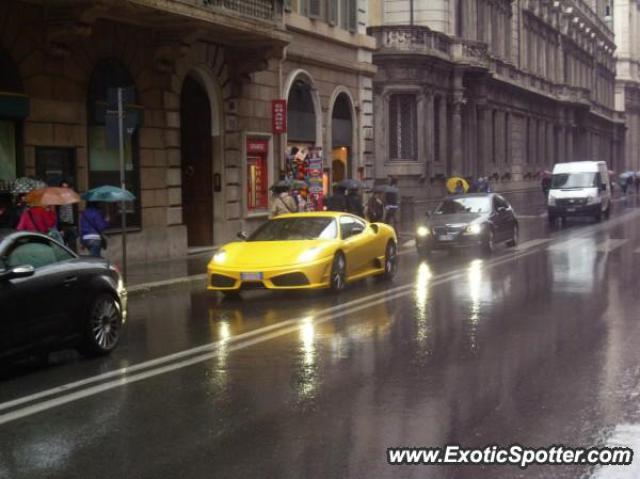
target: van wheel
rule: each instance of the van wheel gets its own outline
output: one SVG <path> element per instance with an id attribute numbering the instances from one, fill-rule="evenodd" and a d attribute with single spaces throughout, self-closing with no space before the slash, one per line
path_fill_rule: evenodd
<path id="1" fill-rule="evenodd" d="M 610 217 L 611 208 L 611 204 L 610 203 L 604 213 L 604 218 L 608 220 Z"/>
<path id="2" fill-rule="evenodd" d="M 602 221 L 603 215 L 602 211 L 599 211 L 594 217 L 594 218 L 596 222 L 600 222 Z"/>

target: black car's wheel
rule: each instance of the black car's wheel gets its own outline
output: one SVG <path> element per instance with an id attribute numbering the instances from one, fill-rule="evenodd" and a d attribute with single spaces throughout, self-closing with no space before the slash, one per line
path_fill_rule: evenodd
<path id="1" fill-rule="evenodd" d="M 601 222 L 603 217 L 603 214 L 601 210 L 599 210 L 594 216 L 595 221 L 597 222 Z"/>
<path id="2" fill-rule="evenodd" d="M 340 292 L 345 289 L 346 283 L 346 260 L 344 256 L 340 251 L 335 256 L 332 265 L 330 276 L 330 289 L 334 292 Z"/>
<path id="3" fill-rule="evenodd" d="M 514 224 L 512 231 L 512 235 L 510 240 L 507 242 L 507 246 L 512 247 L 513 247 L 517 246 L 519 238 L 519 228 L 517 224 Z"/>
<path id="4" fill-rule="evenodd" d="M 482 249 L 485 255 L 491 255 L 493 252 L 495 248 L 495 237 L 494 232 L 492 229 L 488 229 L 488 231 L 486 234 Z"/>
<path id="5" fill-rule="evenodd" d="M 387 245 L 385 253 L 384 271 L 383 278 L 387 280 L 391 280 L 395 275 L 397 271 L 398 265 L 397 247 L 394 241 L 390 241 Z"/>
<path id="6" fill-rule="evenodd" d="M 122 329 L 122 315 L 119 302 L 113 295 L 102 293 L 96 296 L 91 303 L 89 310 L 89 315 L 85 327 L 83 342 L 80 349 L 83 354 L 94 356 L 109 354 L 116 346 L 120 338 Z"/>

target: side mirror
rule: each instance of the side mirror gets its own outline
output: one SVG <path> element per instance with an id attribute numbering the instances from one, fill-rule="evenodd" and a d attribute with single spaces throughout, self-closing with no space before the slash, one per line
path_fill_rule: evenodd
<path id="1" fill-rule="evenodd" d="M 246 232 L 242 231 L 237 233 L 237 238 L 243 241 L 245 241 L 247 240 L 249 236 Z"/>
<path id="2" fill-rule="evenodd" d="M 370 224 L 370 227 L 372 231 L 376 234 L 379 232 L 379 226 L 376 224 Z"/>
<path id="3" fill-rule="evenodd" d="M 30 265 L 22 265 L 0 272 L 0 280 L 8 280 L 15 279 L 24 278 L 32 276 L 35 272 L 35 268 Z"/>

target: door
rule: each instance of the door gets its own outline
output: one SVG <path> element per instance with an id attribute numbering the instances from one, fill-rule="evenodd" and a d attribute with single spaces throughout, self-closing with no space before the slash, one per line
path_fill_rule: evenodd
<path id="1" fill-rule="evenodd" d="M 75 152 L 73 148 L 45 147 L 36 147 L 36 175 L 43 180 L 50 186 L 59 186 L 63 180 L 75 186 L 76 180 Z"/>
<path id="2" fill-rule="evenodd" d="M 347 278 L 352 277 L 361 273 L 367 269 L 370 261 L 372 266 L 373 260 L 367 246 L 369 239 L 367 235 L 366 223 L 350 215 L 340 216 L 340 222 L 341 236 L 343 239 L 343 249 L 346 255 L 347 267 Z"/>
<path id="3" fill-rule="evenodd" d="M 187 227 L 188 247 L 209 246 L 213 244 L 213 213 L 212 162 L 212 136 L 210 103 L 207 93 L 201 84 L 194 77 L 186 76 L 181 95 L 182 202 L 183 221 Z"/>
<path id="4" fill-rule="evenodd" d="M 17 346 L 22 347 L 30 344 L 64 338 L 73 332 L 72 313 L 75 303 L 80 300 L 77 293 L 79 283 L 76 273 L 68 266 L 73 257 L 67 251 L 45 238 L 30 237 L 18 239 L 7 251 L 6 264 L 8 268 L 30 265 L 36 269 L 32 277 L 9 280 L 16 299 L 15 307 L 18 313 L 18 320 L 14 326 L 14 338 Z"/>

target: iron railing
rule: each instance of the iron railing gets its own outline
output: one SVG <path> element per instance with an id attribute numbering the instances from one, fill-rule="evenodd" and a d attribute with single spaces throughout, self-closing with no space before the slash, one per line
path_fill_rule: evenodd
<path id="1" fill-rule="evenodd" d="M 277 0 L 190 0 L 190 3 L 207 9 L 224 11 L 225 10 L 250 18 L 264 20 L 275 20 L 278 13 L 276 7 Z"/>

